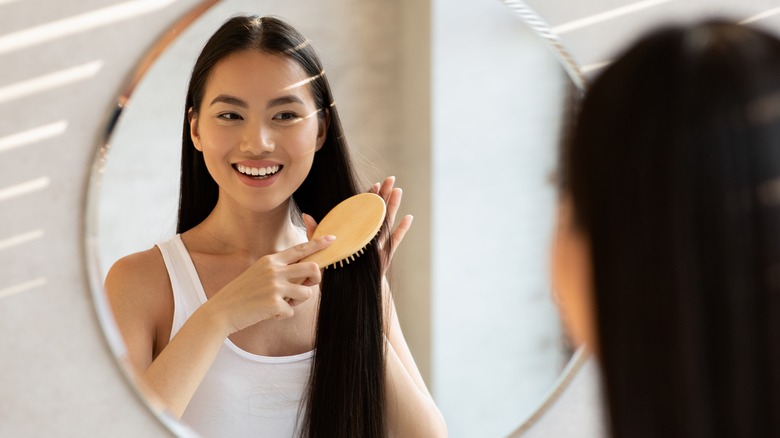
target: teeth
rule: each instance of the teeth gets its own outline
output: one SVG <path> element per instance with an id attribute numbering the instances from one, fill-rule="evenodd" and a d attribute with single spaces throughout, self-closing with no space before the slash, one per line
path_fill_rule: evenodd
<path id="1" fill-rule="evenodd" d="M 237 164 L 236 167 L 238 171 L 244 174 L 252 176 L 262 176 L 271 175 L 276 173 L 280 170 L 280 166 L 278 165 L 261 168 L 255 168 Z"/>

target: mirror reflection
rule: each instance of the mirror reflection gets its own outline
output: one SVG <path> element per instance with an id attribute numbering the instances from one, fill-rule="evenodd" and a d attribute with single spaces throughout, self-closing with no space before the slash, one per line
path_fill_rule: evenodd
<path id="1" fill-rule="evenodd" d="M 218 3 L 177 37 L 137 84 L 111 135 L 97 205 L 97 239 L 100 269 L 105 272 L 122 259 L 106 281 L 130 360 L 177 416 L 203 435 L 240 433 L 235 425 L 254 434 L 282 424 L 286 435 L 324 424 L 307 416 L 316 400 L 316 376 L 309 380 L 311 366 L 326 350 L 314 338 L 326 339 L 322 316 L 364 314 L 345 293 L 320 294 L 317 288 L 347 284 L 350 295 L 363 287 L 351 278 L 351 271 L 384 272 L 378 244 L 357 265 L 320 274 L 292 269 L 285 280 L 296 292 L 278 293 L 277 309 L 230 299 L 269 283 L 260 265 L 270 257 L 285 267 L 294 266 L 301 253 L 286 249 L 304 241 L 331 206 L 352 193 L 373 190 L 391 202 L 403 198 L 393 226 L 398 247 L 389 276 L 397 311 L 386 301 L 386 331 L 368 329 L 389 347 L 370 358 L 365 338 L 353 339 L 350 350 L 362 354 L 354 363 L 384 363 L 386 377 L 409 390 L 391 394 L 408 410 L 424 414 L 424 426 L 439 429 L 439 410 L 443 413 L 451 436 L 506 435 L 538 406 L 569 357 L 549 293 L 547 257 L 555 193 L 547 178 L 553 168 L 565 94 L 570 82 L 548 47 L 501 5 L 464 7 L 474 23 L 466 39 L 452 32 L 459 17 L 433 12 L 430 19 L 447 38 L 430 35 L 430 53 L 414 49 L 432 26 L 418 29 L 393 5 L 376 5 L 340 22 L 324 23 L 321 17 L 338 13 L 313 3 L 307 8 L 232 0 Z M 286 52 L 237 51 L 208 69 L 199 96 L 185 106 L 188 79 L 204 43 L 226 19 L 238 13 L 265 14 L 270 11 L 308 36 Z M 188 219 L 179 216 L 181 150 L 203 157 L 201 176 L 213 175 L 216 187 L 189 184 L 194 212 Z M 360 178 L 345 192 L 332 189 L 333 158 L 321 159 L 340 139 L 339 118 Z M 256 384 L 208 376 L 218 368 L 233 376 L 233 366 L 250 368 Z M 325 67 L 307 69 L 287 55 L 314 48 Z M 251 393 L 212 406 L 191 401 L 225 395 L 231 385 Z M 382 411 L 392 431 L 415 424 L 386 405 Z M 360 43 L 335 32 L 337 26 L 366 32 Z M 325 388 L 324 405 L 338 412 L 337 392 Z M 346 344 L 343 334 L 354 329 L 330 327 L 333 342 Z M 366 411 L 361 427 L 372 428 L 382 416 Z M 343 359 L 323 367 L 337 373 L 349 372 Z M 233 309 L 212 313 L 218 317 L 187 318 L 219 307 Z M 227 420 L 237 414 L 257 417 L 258 423 Z M 327 81 L 333 88 L 332 96 L 314 89 Z M 322 182 L 313 184 L 313 169 L 321 169 Z M 348 379 L 364 392 L 369 384 L 352 378 Z M 213 205 L 204 202 L 210 190 L 217 191 Z M 314 243 L 306 251 L 315 251 L 328 242 Z M 378 20 L 389 13 L 396 20 Z"/>

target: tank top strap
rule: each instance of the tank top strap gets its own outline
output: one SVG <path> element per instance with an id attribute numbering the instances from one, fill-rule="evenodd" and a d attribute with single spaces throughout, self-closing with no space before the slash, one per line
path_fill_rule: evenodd
<path id="1" fill-rule="evenodd" d="M 156 244 L 161 252 L 170 279 L 174 302 L 174 314 L 170 336 L 171 340 L 185 322 L 207 299 L 203 287 L 191 258 L 178 233 L 169 240 Z"/>

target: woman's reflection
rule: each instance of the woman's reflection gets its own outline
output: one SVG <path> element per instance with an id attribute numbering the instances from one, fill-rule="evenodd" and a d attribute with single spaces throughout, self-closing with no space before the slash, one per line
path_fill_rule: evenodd
<path id="1" fill-rule="evenodd" d="M 767 33 L 728 22 L 707 22 L 659 29 L 633 45 L 595 81 L 585 99 L 571 141 L 565 148 L 563 200 L 555 248 L 555 283 L 569 327 L 577 339 L 593 347 L 604 372 L 612 437 L 759 437 L 780 436 L 780 366 L 780 313 L 778 265 L 780 250 L 780 40 Z"/>
<path id="2" fill-rule="evenodd" d="M 353 169 L 333 98 L 321 64 L 306 38 L 277 18 L 235 17 L 226 22 L 207 43 L 196 62 L 189 85 L 183 126 L 181 184 L 177 235 L 151 249 L 122 258 L 111 269 L 104 284 L 134 368 L 174 414 L 205 436 L 440 436 L 446 434 L 445 424 L 415 365 L 400 329 L 385 276 L 392 254 L 411 225 L 411 216 L 404 217 L 393 233 L 393 221 L 402 199 L 392 177 L 371 186 L 388 204 L 388 221 L 380 235 L 382 239 L 348 267 L 320 272 L 316 264 L 296 261 L 331 244 L 329 237 L 307 241 L 315 225 L 336 203 L 363 190 Z"/>

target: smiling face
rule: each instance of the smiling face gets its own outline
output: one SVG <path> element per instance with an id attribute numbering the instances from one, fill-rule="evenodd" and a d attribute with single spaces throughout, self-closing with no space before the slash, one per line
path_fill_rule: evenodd
<path id="1" fill-rule="evenodd" d="M 210 74 L 198 113 L 190 113 L 190 133 L 195 147 L 203 153 L 206 166 L 219 187 L 219 202 L 234 202 L 254 212 L 264 212 L 286 207 L 292 195 L 305 179 L 311 168 L 315 153 L 323 144 L 327 128 L 327 119 L 323 118 L 315 105 L 308 83 L 310 79 L 297 63 L 286 57 L 253 50 L 246 50 L 229 55 L 217 63 Z"/>

